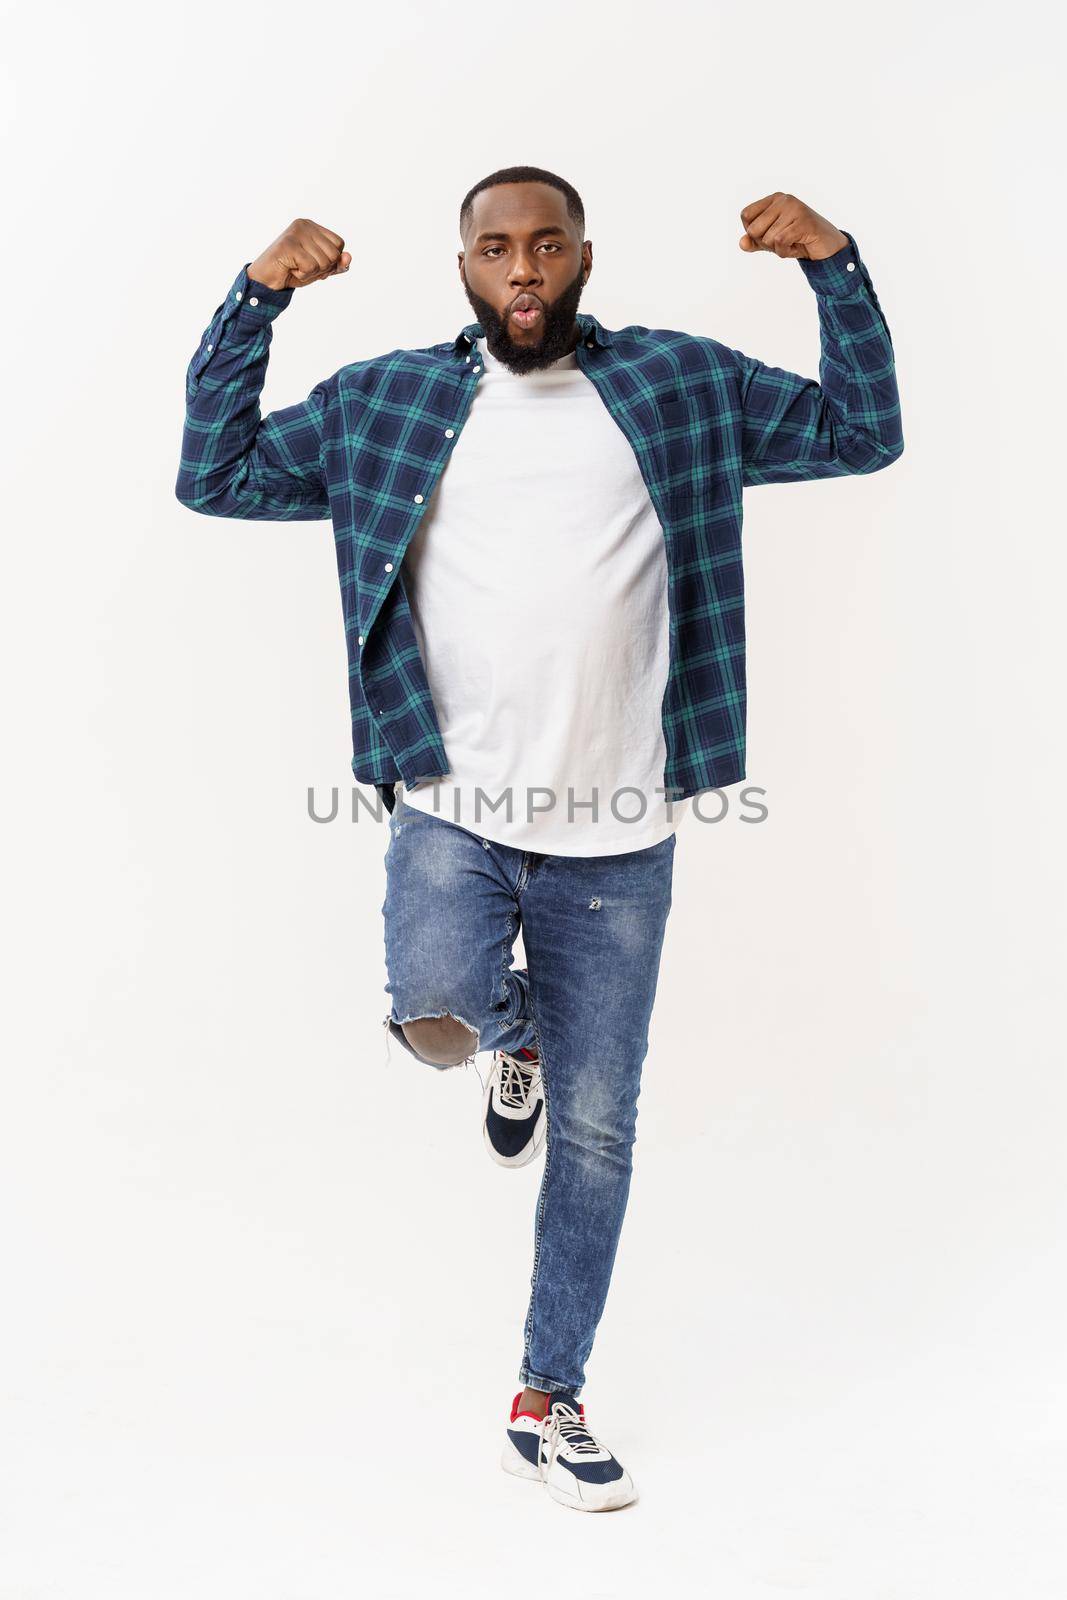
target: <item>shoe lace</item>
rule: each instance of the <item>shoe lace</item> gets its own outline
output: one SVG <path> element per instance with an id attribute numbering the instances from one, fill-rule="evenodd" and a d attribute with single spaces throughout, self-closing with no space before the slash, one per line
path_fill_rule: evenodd
<path id="1" fill-rule="evenodd" d="M 539 1454 L 542 1475 L 546 1472 L 562 1443 L 579 1455 L 599 1455 L 602 1447 L 586 1426 L 582 1412 L 569 1405 L 557 1404 L 547 1412 L 542 1422 L 541 1431 L 547 1450 L 547 1461 Z"/>
<path id="2" fill-rule="evenodd" d="M 527 1103 L 535 1084 L 539 1079 L 539 1061 L 525 1063 L 504 1052 L 500 1052 L 501 1065 L 501 1077 L 500 1098 L 505 1105 L 514 1108 L 520 1108 Z"/>

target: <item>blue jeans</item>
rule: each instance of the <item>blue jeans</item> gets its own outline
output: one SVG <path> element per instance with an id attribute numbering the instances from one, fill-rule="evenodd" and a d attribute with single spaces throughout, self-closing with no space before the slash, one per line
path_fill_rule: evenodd
<path id="1" fill-rule="evenodd" d="M 399 1024 L 449 1014 L 477 1032 L 471 1052 L 535 1047 L 540 1054 L 547 1118 L 545 1161 L 537 1206 L 531 1290 L 519 1379 L 535 1389 L 579 1391 L 607 1295 L 629 1192 L 640 1082 L 671 896 L 676 834 L 644 850 L 592 857 L 540 854 L 486 840 L 449 819 L 408 806 L 399 797 L 390 818 L 386 855 L 385 944 L 391 1011 L 384 1023 L 389 1035 L 420 1061 Z M 512 966 L 512 946 L 521 925 L 528 968 Z"/>

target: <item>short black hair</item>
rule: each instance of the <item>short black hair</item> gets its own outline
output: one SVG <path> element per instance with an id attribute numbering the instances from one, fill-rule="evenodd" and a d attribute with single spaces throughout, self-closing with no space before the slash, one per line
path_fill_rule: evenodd
<path id="1" fill-rule="evenodd" d="M 579 237 L 584 243 L 585 225 L 585 214 L 582 200 L 574 186 L 560 176 L 539 167 L 527 165 L 515 165 L 498 170 L 481 180 L 468 191 L 461 204 L 459 222 L 461 237 L 472 220 L 474 197 L 483 190 L 502 184 L 529 182 L 539 182 L 552 186 L 562 193 L 566 199 L 568 214 L 578 230 Z"/>

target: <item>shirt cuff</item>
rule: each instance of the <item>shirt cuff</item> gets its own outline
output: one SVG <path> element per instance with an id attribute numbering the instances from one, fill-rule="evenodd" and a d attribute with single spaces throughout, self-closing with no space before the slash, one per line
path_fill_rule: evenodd
<path id="1" fill-rule="evenodd" d="M 851 296 L 858 294 L 867 277 L 866 271 L 852 235 L 842 229 L 848 243 L 830 256 L 817 260 L 797 258 L 798 263 L 809 283 L 818 295 Z"/>
<path id="2" fill-rule="evenodd" d="M 256 327 L 268 324 L 288 305 L 294 289 L 276 290 L 248 277 L 246 263 L 234 280 L 222 304 L 218 306 L 190 364 L 187 383 L 187 398 L 196 393 L 201 375 L 211 363 L 218 347 L 231 327 L 237 337 L 254 337 Z"/>
<path id="3" fill-rule="evenodd" d="M 231 286 L 226 302 L 230 308 L 243 312 L 245 316 L 252 315 L 259 321 L 272 321 L 280 311 L 288 306 L 294 292 L 293 288 L 276 290 L 248 276 L 247 268 L 252 263 L 245 263 Z"/>

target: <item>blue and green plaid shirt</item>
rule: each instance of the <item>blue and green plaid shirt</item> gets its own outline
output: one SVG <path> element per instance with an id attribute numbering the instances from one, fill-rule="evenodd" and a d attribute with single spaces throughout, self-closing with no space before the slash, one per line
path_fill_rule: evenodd
<path id="1" fill-rule="evenodd" d="M 576 358 L 632 447 L 666 538 L 670 663 L 661 712 L 666 751 L 663 790 L 674 800 L 737 782 L 745 776 L 746 692 L 741 490 L 749 486 L 874 472 L 894 462 L 904 449 L 890 330 L 851 234 L 847 246 L 822 261 L 797 261 L 817 297 L 821 344 L 819 382 L 765 364 L 709 337 L 637 325 L 611 330 L 581 311 Z M 259 404 L 275 319 L 293 297 L 249 279 L 246 262 L 206 328 L 187 369 L 185 427 L 175 494 L 184 506 L 207 515 L 262 520 L 332 520 L 347 640 L 355 779 L 379 787 L 391 810 L 396 779 L 411 785 L 449 772 L 449 762 L 417 643 L 401 565 L 405 550 L 462 435 L 481 374 L 475 341 L 485 330 L 471 322 L 452 340 L 424 348 L 400 349 L 341 367 L 299 403 L 261 416 Z"/>

